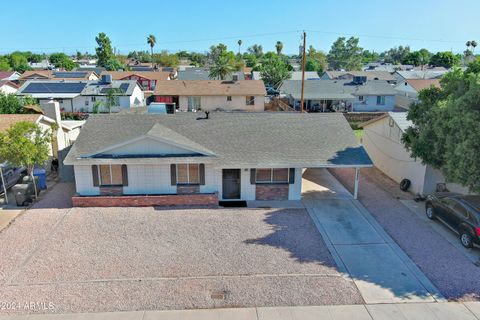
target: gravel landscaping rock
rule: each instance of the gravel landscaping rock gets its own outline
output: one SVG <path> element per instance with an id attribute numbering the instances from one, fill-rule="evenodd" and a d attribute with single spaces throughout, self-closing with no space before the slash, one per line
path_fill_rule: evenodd
<path id="1" fill-rule="evenodd" d="M 75 208 L 71 209 L 30 209 L 0 234 L 0 252 L 4 258 L 1 265 L 0 297 L 2 301 L 36 302 L 50 302 L 56 307 L 52 310 L 0 310 L 0 313 L 98 312 L 107 311 L 296 305 L 355 304 L 364 302 L 353 282 L 339 273 L 320 235 L 304 209 L 205 209 L 157 210 L 153 208 Z M 4 247 L 19 244 L 22 249 L 12 252 Z"/>

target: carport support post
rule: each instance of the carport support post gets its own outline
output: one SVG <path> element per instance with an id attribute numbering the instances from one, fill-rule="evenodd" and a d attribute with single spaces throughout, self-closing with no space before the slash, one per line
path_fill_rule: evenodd
<path id="1" fill-rule="evenodd" d="M 0 166 L 0 177 L 4 191 L 4 194 L 5 204 L 8 204 L 8 199 L 7 190 L 4 179 L 2 168 Z"/>
<path id="2" fill-rule="evenodd" d="M 353 194 L 354 199 L 357 199 L 358 195 L 359 180 L 360 176 L 360 168 L 356 167 L 355 170 L 355 175 L 354 192 L 354 196 Z"/>

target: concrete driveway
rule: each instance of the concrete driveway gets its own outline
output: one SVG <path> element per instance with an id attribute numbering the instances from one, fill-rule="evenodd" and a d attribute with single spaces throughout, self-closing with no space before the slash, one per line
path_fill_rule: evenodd
<path id="1" fill-rule="evenodd" d="M 422 302 L 435 301 L 435 298 L 440 296 L 437 290 L 408 257 L 394 242 L 375 221 L 369 213 L 358 201 L 354 200 L 351 195 L 326 169 L 308 169 L 304 174 L 309 186 L 303 197 L 303 202 L 326 242 L 340 269 L 351 276 L 367 304 L 398 302 Z M 312 184 L 320 186 L 315 188 Z"/>

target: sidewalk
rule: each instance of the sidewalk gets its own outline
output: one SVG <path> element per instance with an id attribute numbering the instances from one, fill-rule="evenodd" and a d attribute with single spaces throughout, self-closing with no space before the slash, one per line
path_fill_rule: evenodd
<path id="1" fill-rule="evenodd" d="M 56 315 L 4 316 L 0 316 L 0 320 L 101 320 L 188 320 L 202 320 L 207 319 L 218 320 L 222 319 L 231 320 L 336 320 L 345 320 L 349 319 L 362 320 L 448 320 L 456 319 L 469 320 L 480 320 L 480 302 L 469 302 L 463 303 L 449 302 L 447 303 L 419 303 L 397 304 L 360 305 L 338 306 L 324 306 L 249 308 L 227 309 L 217 309 L 149 311 L 99 313 L 92 313 Z"/>

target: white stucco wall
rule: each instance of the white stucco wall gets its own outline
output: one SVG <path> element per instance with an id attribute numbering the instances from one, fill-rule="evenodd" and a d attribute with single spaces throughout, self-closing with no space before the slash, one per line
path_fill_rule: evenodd
<path id="1" fill-rule="evenodd" d="M 264 111 L 265 100 L 264 96 L 255 96 L 254 105 L 246 105 L 246 96 L 231 96 L 232 101 L 227 101 L 227 96 L 200 96 L 200 103 L 202 111 L 211 111 L 215 110 L 219 108 L 229 111 L 234 110 L 257 111 Z M 179 96 L 179 109 L 183 111 L 188 111 L 188 96 Z"/>
<path id="2" fill-rule="evenodd" d="M 128 185 L 123 188 L 124 194 L 175 194 L 177 189 L 171 185 L 170 169 L 170 165 L 147 165 L 139 164 L 137 165 L 128 165 Z M 84 166 L 74 165 L 75 173 L 76 189 L 78 194 L 83 195 L 99 195 L 99 188 L 93 186 L 92 170 L 90 165 Z M 205 168 L 205 185 L 200 186 L 200 193 L 213 193 L 218 192 L 219 199 L 223 200 L 222 191 L 222 169 L 206 163 Z M 243 168 L 241 171 L 241 200 L 255 200 L 255 184 L 250 183 L 250 168 Z M 302 168 L 297 168 L 295 172 L 295 183 L 289 185 L 289 200 L 300 200 L 301 196 L 301 182 Z"/>
<path id="3" fill-rule="evenodd" d="M 7 94 L 14 94 L 16 93 L 18 89 L 11 86 L 7 84 L 3 84 L 5 85 L 0 86 L 0 93 Z"/>
<path id="4" fill-rule="evenodd" d="M 363 145 L 373 162 L 375 166 L 395 181 L 398 182 L 405 178 L 409 179 L 411 182 L 410 192 L 424 194 L 424 183 L 426 167 L 422 164 L 420 160 L 415 160 L 411 158 L 409 153 L 404 147 L 401 141 L 402 130 L 394 123 L 390 127 L 390 117 L 385 118 L 370 124 L 364 127 Z"/>
<path id="5" fill-rule="evenodd" d="M 385 96 L 385 104 L 383 105 L 378 105 L 377 102 L 377 96 L 365 96 L 363 97 L 363 101 L 356 100 L 352 102 L 353 110 L 354 111 L 360 112 L 365 111 L 391 111 L 394 109 L 395 103 L 395 96 L 391 95 L 393 96 Z"/>

